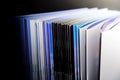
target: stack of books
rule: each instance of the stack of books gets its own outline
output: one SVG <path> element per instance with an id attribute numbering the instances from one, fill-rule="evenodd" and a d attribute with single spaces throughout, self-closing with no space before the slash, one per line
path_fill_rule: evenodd
<path id="1" fill-rule="evenodd" d="M 29 71 L 30 79 L 33 80 L 120 80 L 120 12 L 116 10 L 111 10 L 107 8 L 78 8 L 80 9 L 75 9 L 59 11 L 50 12 L 46 13 L 42 13 L 25 15 L 17 16 L 18 26 L 20 29 L 21 33 L 21 38 L 24 57 L 24 64 L 26 65 L 26 69 Z"/>

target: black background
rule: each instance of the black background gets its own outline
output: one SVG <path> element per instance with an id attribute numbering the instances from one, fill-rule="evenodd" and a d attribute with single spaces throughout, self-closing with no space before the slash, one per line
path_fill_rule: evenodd
<path id="1" fill-rule="evenodd" d="M 23 15 L 39 13 L 55 11 L 71 9 L 86 7 L 92 8 L 93 7 L 103 8 L 107 8 L 115 10 L 120 10 L 120 4 L 119 6 L 120 1 L 118 0 L 14 0 L 4 0 L 6 1 L 0 3 L 3 3 L 1 7 L 2 8 L 1 11 L 2 15 L 1 16 L 1 21 L 3 25 L 0 27 L 2 28 L 1 31 L 2 36 L 1 41 L 2 46 L 1 50 L 1 54 L 5 54 L 4 55 L 1 61 L 4 62 L 0 64 L 4 65 L 5 63 L 5 69 L 3 71 L 5 72 L 5 76 L 6 74 L 9 75 L 4 77 L 4 78 L 8 78 L 12 80 L 26 80 L 30 79 L 26 77 L 29 77 L 25 74 L 23 65 L 22 60 L 21 51 L 21 47 L 19 41 L 19 35 L 20 33 L 18 31 L 17 26 L 14 26 L 15 22 L 16 21 L 12 21 L 12 18 L 16 16 Z"/>

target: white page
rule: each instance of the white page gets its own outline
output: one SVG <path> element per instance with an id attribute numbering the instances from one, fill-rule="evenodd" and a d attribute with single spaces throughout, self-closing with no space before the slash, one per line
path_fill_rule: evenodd
<path id="1" fill-rule="evenodd" d="M 116 25 L 110 30 L 105 31 L 101 32 L 102 39 L 101 40 L 101 55 L 100 70 L 100 80 L 120 80 L 120 23 Z"/>
<path id="2" fill-rule="evenodd" d="M 86 39 L 85 30 L 92 25 L 102 20 L 98 20 L 94 22 L 92 22 L 92 23 L 85 26 L 81 28 L 79 28 L 79 36 L 80 40 L 79 38 L 80 43 L 79 41 L 80 49 L 79 48 L 80 56 L 80 63 L 81 67 L 80 65 L 81 75 L 81 80 L 86 80 L 86 59 L 85 61 L 86 57 L 86 42 L 85 44 Z"/>
<path id="3" fill-rule="evenodd" d="M 99 80 L 99 57 L 100 53 L 99 55 L 100 51 L 99 53 L 100 49 L 100 29 L 104 23 L 112 19 L 108 19 L 104 21 L 103 21 L 100 23 L 92 27 L 87 29 L 86 32 L 86 57 L 87 65 L 86 63 L 87 69 L 87 80 Z"/>
<path id="4" fill-rule="evenodd" d="M 80 68 L 81 72 L 81 80 L 85 80 L 86 72 L 86 63 L 85 65 L 86 61 L 86 35 L 85 30 L 87 30 L 87 28 L 105 19 L 104 15 L 103 17 L 102 15 L 101 19 L 99 19 L 95 21 L 90 24 L 87 25 L 80 28 L 79 29 L 79 39 L 80 43 L 79 41 L 80 49 L 79 48 L 80 56 L 80 60 L 81 70 Z M 107 17 L 106 16 L 106 18 L 107 18 Z"/>
<path id="5" fill-rule="evenodd" d="M 79 41 L 80 49 L 79 48 L 80 55 L 80 64 L 81 66 L 80 65 L 81 75 L 81 80 L 85 80 L 86 76 L 85 77 L 86 73 L 86 69 L 85 62 L 86 64 L 85 59 L 85 49 L 86 51 L 85 46 L 85 29 L 96 22 L 96 21 L 86 26 L 84 26 L 84 27 L 79 29 L 79 36 L 80 40 L 79 38 L 80 42 Z"/>
<path id="6" fill-rule="evenodd" d="M 31 46 L 32 56 L 32 60 L 33 74 L 33 79 L 36 80 L 38 79 L 37 71 L 38 71 L 37 56 L 37 52 L 36 39 L 36 28 L 35 26 L 34 28 L 35 24 L 34 25 L 35 21 L 30 21 L 30 26 L 31 26 L 33 27 L 30 27 L 31 37 Z"/>
<path id="7" fill-rule="evenodd" d="M 81 80 L 86 80 L 86 75 L 87 75 L 86 71 L 87 73 L 86 68 L 86 35 L 85 30 L 87 30 L 87 28 L 103 20 L 107 18 L 106 16 L 106 18 L 103 16 L 102 15 L 100 19 L 98 18 L 99 19 L 95 18 L 97 19 L 93 22 L 87 25 L 80 28 L 79 29 L 79 40 L 80 50 L 79 48 L 80 56 L 80 64 L 81 66 L 80 65 L 81 75 Z"/>

